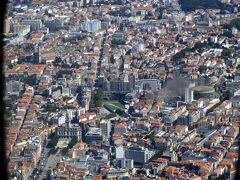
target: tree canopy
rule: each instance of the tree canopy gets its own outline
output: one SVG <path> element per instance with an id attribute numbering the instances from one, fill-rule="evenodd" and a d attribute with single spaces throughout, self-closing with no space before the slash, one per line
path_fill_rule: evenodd
<path id="1" fill-rule="evenodd" d="M 226 7 L 227 5 L 220 2 L 221 1 L 215 0 L 181 0 L 179 1 L 183 11 L 190 12 L 188 11 L 193 11 L 197 9 L 206 9 L 210 8 L 213 9 L 217 9 L 226 10 Z"/>
<path id="2" fill-rule="evenodd" d="M 68 151 L 69 149 L 74 148 L 72 147 L 78 143 L 78 141 L 77 137 L 73 137 L 69 143 L 68 146 L 62 149 L 62 154 L 65 155 Z"/>
<path id="3" fill-rule="evenodd" d="M 240 29 L 240 18 L 236 18 L 234 19 L 230 22 L 230 26 L 232 27 L 236 27 L 239 31 Z"/>
<path id="4" fill-rule="evenodd" d="M 94 90 L 93 99 L 93 104 L 95 104 L 95 107 L 101 107 L 103 103 L 103 99 L 104 95 L 103 90 L 101 88 L 97 88 L 99 89 Z"/>

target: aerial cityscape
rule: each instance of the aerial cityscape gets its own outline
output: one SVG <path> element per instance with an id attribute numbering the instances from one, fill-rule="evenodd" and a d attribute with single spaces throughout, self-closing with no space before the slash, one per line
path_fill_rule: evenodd
<path id="1" fill-rule="evenodd" d="M 235 179 L 239 148 L 240 106 L 240 0 L 9 0 L 4 21 L 4 60 L 3 65 L 5 81 L 4 99 L 5 145 L 8 179 L 25 180 L 51 179 L 62 180 L 138 180 L 142 179 L 175 180 L 230 180 Z"/>

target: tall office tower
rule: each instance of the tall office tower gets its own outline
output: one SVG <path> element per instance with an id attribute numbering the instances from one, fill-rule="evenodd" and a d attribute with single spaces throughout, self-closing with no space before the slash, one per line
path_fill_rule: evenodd
<path id="1" fill-rule="evenodd" d="M 4 28 L 3 33 L 5 34 L 9 33 L 10 29 L 10 18 L 6 18 L 4 21 Z"/>
<path id="2" fill-rule="evenodd" d="M 191 88 L 195 86 L 195 83 L 190 83 L 190 85 L 189 83 L 185 89 L 185 102 L 187 103 L 191 103 L 193 100 L 194 96 L 193 92 Z"/>
<path id="3" fill-rule="evenodd" d="M 110 135 L 111 127 L 111 121 L 106 119 L 104 119 L 100 122 L 100 126 L 101 132 L 104 138 L 109 139 Z"/>
<path id="4" fill-rule="evenodd" d="M 93 33 L 97 33 L 100 28 L 101 30 L 101 21 L 97 20 L 87 20 L 84 25 L 84 29 L 89 32 Z"/>

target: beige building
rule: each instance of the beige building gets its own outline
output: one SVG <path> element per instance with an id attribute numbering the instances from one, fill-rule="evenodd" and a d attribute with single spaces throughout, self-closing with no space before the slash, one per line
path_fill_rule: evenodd
<path id="1" fill-rule="evenodd" d="M 10 26 L 11 18 L 7 18 L 5 19 L 4 20 L 4 28 L 3 32 L 4 34 L 8 34 L 10 31 Z"/>

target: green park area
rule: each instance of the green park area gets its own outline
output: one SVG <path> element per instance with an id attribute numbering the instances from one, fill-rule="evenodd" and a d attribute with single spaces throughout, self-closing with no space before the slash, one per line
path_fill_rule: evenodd
<path id="1" fill-rule="evenodd" d="M 117 113 L 120 117 L 121 116 L 127 117 L 128 116 L 125 112 L 124 110 L 125 108 L 124 104 L 123 104 L 118 100 L 115 99 L 119 99 L 117 98 L 113 98 L 114 100 L 108 100 L 104 99 L 104 94 L 102 90 L 103 89 L 97 88 L 99 89 L 95 89 L 93 93 L 92 106 L 95 107 L 103 107 L 112 113 L 112 115 L 110 115 L 110 117 L 115 116 Z"/>
<path id="2" fill-rule="evenodd" d="M 124 105 L 118 101 L 116 100 L 112 100 L 114 101 L 104 101 L 103 104 L 104 107 L 112 112 L 116 112 L 117 109 L 124 110 Z"/>

